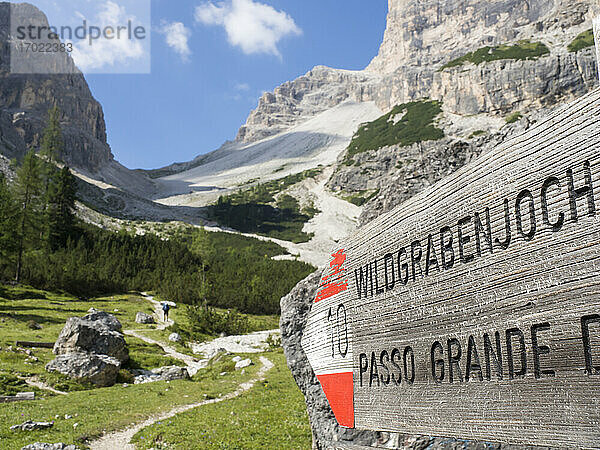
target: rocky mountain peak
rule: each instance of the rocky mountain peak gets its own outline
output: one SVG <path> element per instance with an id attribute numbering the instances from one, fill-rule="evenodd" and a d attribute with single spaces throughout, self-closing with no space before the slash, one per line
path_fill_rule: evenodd
<path id="1" fill-rule="evenodd" d="M 432 65 L 458 57 L 467 52 L 483 46 L 500 44 L 514 40 L 518 35 L 519 29 L 539 21 L 554 5 L 554 0 L 532 0 L 526 1 L 508 0 L 389 0 L 389 10 L 385 34 L 379 53 L 366 70 L 384 74 L 392 72 L 402 66 L 421 66 Z"/>
<path id="2" fill-rule="evenodd" d="M 558 95 L 584 92 L 594 80 L 595 63 L 592 51 L 577 53 L 567 51 L 568 44 L 580 33 L 591 27 L 591 18 L 600 11 L 599 5 L 589 0 L 418 0 L 390 0 L 386 29 L 379 53 L 364 71 L 348 71 L 319 66 L 293 81 L 285 83 L 271 92 L 265 93 L 240 130 L 236 140 L 244 143 L 257 141 L 287 130 L 344 101 L 374 101 L 385 113 L 398 104 L 427 97 L 443 100 L 445 111 L 457 114 L 500 113 L 545 102 L 545 94 L 552 101 Z M 506 59 L 506 63 L 495 62 L 489 65 L 461 66 L 452 70 L 440 71 L 444 64 L 483 48 L 529 41 L 548 47 L 548 55 L 541 58 Z M 557 87 L 558 75 L 569 78 L 570 88 L 565 84 Z M 549 86 L 542 86 L 541 78 L 553 78 Z"/>
<path id="3" fill-rule="evenodd" d="M 31 4 L 17 4 L 2 2 L 0 6 L 0 45 L 2 50 L 0 68 L 0 153 L 9 157 L 19 157 L 30 147 L 37 148 L 40 144 L 42 132 L 46 125 L 48 110 L 57 105 L 61 112 L 61 120 L 65 141 L 65 152 L 62 156 L 67 163 L 75 167 L 92 172 L 114 161 L 107 139 L 106 129 L 102 107 L 94 98 L 83 75 L 76 67 L 72 59 L 68 54 L 59 52 L 48 54 L 48 64 L 65 69 L 66 74 L 14 74 L 10 72 L 9 56 L 13 38 L 10 34 L 10 20 L 16 20 L 20 23 L 38 26 L 48 26 L 48 20 L 44 13 Z"/>

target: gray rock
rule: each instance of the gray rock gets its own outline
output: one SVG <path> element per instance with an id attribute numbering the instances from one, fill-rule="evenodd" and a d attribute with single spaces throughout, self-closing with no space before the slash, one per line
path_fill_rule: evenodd
<path id="1" fill-rule="evenodd" d="M 232 361 L 236 363 L 242 361 L 242 357 L 238 356 L 236 356 L 232 358 Z"/>
<path id="2" fill-rule="evenodd" d="M 149 370 L 134 370 L 135 379 L 134 384 L 141 384 L 160 381 L 170 381 L 184 379 L 189 379 L 190 377 L 188 370 L 184 367 L 172 366 L 168 366 Z"/>
<path id="3" fill-rule="evenodd" d="M 50 444 L 48 443 L 34 443 L 36 444 L 31 444 L 24 447 L 20 450 L 78 450 L 79 448 L 74 445 L 67 445 L 63 443 Z"/>
<path id="4" fill-rule="evenodd" d="M 61 122 L 65 143 L 65 149 L 61 157 L 70 166 L 86 168 L 91 172 L 114 160 L 108 142 L 102 107 L 93 97 L 83 75 L 74 65 L 70 56 L 61 52 L 52 55 L 51 64 L 67 69 L 70 73 L 62 75 L 11 75 L 7 63 L 3 61 L 0 67 L 0 133 L 4 138 L 3 152 L 7 151 L 7 157 L 21 157 L 28 147 L 38 148 L 46 122 L 48 110 L 56 104 L 61 111 Z M 34 6 L 26 4 L 8 6 L 8 2 L 0 5 L 0 20 L 3 24 L 11 17 L 15 22 L 40 26 L 48 26 L 48 21 L 44 14 Z M 10 27 L 2 26 L 0 33 L 3 48 L 7 51 L 8 31 Z"/>
<path id="5" fill-rule="evenodd" d="M 317 271 L 302 281 L 286 296 L 281 299 L 281 311 L 280 326 L 282 334 L 282 344 L 289 368 L 305 398 L 309 417 L 313 433 L 313 443 L 316 449 L 325 449 L 329 444 L 338 443 L 351 443 L 359 445 L 369 446 L 377 441 L 377 433 L 373 432 L 352 430 L 339 427 L 327 400 L 301 346 L 301 340 L 304 327 L 321 278 L 321 271 Z"/>
<path id="6" fill-rule="evenodd" d="M 99 387 L 113 386 L 116 382 L 121 363 L 118 359 L 106 355 L 81 352 L 75 353 L 68 353 L 60 355 L 46 365 L 46 370 L 50 372 L 57 372 L 74 379 L 89 381 Z"/>
<path id="7" fill-rule="evenodd" d="M 179 379 L 186 379 L 190 377 L 188 373 L 187 368 L 183 367 L 173 366 L 167 366 L 159 368 L 152 370 L 153 373 L 159 376 L 162 380 L 167 381 L 171 381 Z"/>
<path id="8" fill-rule="evenodd" d="M 90 353 L 109 356 L 117 359 L 122 363 L 127 361 L 129 357 L 124 336 L 115 329 L 120 329 L 121 325 L 115 317 L 110 314 L 95 311 L 82 318 L 69 318 L 66 323 L 57 340 L 54 347 L 54 354 L 61 355 L 72 353 Z"/>
<path id="9" fill-rule="evenodd" d="M 136 315 L 136 320 L 135 318 L 136 323 L 141 324 L 154 324 L 155 322 L 154 318 L 150 315 L 143 312 L 138 312 Z"/>
<path id="10" fill-rule="evenodd" d="M 251 359 L 246 359 L 244 360 L 243 360 L 236 362 L 235 367 L 236 371 L 238 369 L 243 369 L 252 365 L 253 365 L 253 363 Z"/>
<path id="11" fill-rule="evenodd" d="M 182 342 L 182 337 L 177 333 L 171 333 L 169 336 L 169 341 L 177 343 Z"/>
<path id="12" fill-rule="evenodd" d="M 14 432 L 21 431 L 30 431 L 47 429 L 53 427 L 54 423 L 52 422 L 35 422 L 30 420 L 21 424 L 15 425 L 10 427 L 10 430 Z"/>
<path id="13" fill-rule="evenodd" d="M 122 326 L 119 320 L 113 315 L 109 313 L 97 310 L 94 308 L 90 308 L 87 315 L 81 319 L 94 322 L 98 322 L 110 330 L 115 331 L 122 331 Z"/>
<path id="14" fill-rule="evenodd" d="M 474 139 L 445 138 L 439 141 L 425 142 L 406 147 L 393 146 L 360 154 L 353 157 L 359 162 L 359 166 L 340 166 L 329 182 L 329 187 L 335 191 L 358 191 L 366 189 L 379 189 L 378 195 L 364 205 L 359 221 L 362 226 L 380 215 L 390 211 L 426 188 L 434 184 L 500 143 L 526 130 L 543 116 L 547 115 L 558 106 L 541 109 L 525 117 L 516 123 L 504 126 L 497 132 Z M 364 170 L 367 174 L 360 177 L 356 174 Z"/>

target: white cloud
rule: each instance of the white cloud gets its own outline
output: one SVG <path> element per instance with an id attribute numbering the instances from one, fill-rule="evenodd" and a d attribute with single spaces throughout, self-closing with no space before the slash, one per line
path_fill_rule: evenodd
<path id="1" fill-rule="evenodd" d="M 175 52 L 179 54 L 184 61 L 188 61 L 191 54 L 191 51 L 189 47 L 189 39 L 191 36 L 191 32 L 182 22 L 174 22 L 172 23 L 163 23 L 159 31 L 165 35 L 167 45 L 172 48 Z"/>
<path id="2" fill-rule="evenodd" d="M 249 84 L 245 83 L 238 83 L 237 85 L 236 83 L 235 89 L 238 91 L 249 91 L 250 89 L 250 88 Z"/>
<path id="3" fill-rule="evenodd" d="M 84 72 L 95 71 L 129 63 L 133 60 L 147 58 L 147 51 L 139 40 L 130 39 L 124 32 L 119 38 L 115 35 L 113 39 L 95 39 L 92 44 L 86 39 L 73 43 L 73 50 L 71 54 L 77 66 Z M 99 10 L 93 22 L 95 26 L 103 27 L 120 25 L 125 23 L 129 20 L 136 24 L 136 18 L 128 14 L 125 8 L 110 0 L 100 5 Z M 84 17 L 81 13 L 77 13 L 80 17 Z"/>
<path id="4" fill-rule="evenodd" d="M 285 36 L 301 35 L 302 31 L 288 14 L 282 11 L 278 11 L 268 5 L 252 0 L 227 0 L 219 3 L 206 2 L 196 8 L 195 18 L 198 23 L 209 25 L 223 26 L 227 34 L 230 44 L 241 49 L 246 54 L 254 54 L 265 53 L 281 57 L 277 45 Z"/>

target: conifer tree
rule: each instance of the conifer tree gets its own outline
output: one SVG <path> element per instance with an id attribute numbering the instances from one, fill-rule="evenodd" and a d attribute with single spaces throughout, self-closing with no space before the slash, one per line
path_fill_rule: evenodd
<path id="1" fill-rule="evenodd" d="M 41 227 L 42 197 L 43 191 L 40 160 L 31 149 L 25 156 L 22 164 L 17 171 L 17 179 L 14 188 L 14 196 L 18 206 L 18 221 L 16 233 L 16 245 L 17 257 L 15 281 L 20 283 L 23 259 L 23 253 L 27 247 L 35 246 L 39 236 L 39 231 Z"/>
<path id="2" fill-rule="evenodd" d="M 64 149 L 64 141 L 60 121 L 60 112 L 59 107 L 55 106 L 48 111 L 48 120 L 42 136 L 41 147 L 39 153 L 42 160 L 41 174 L 43 179 L 45 209 L 48 203 L 48 198 L 50 186 L 54 177 L 56 177 L 58 173 L 56 166 L 61 159 Z"/>
<path id="3" fill-rule="evenodd" d="M 74 210 L 76 195 L 76 182 L 68 167 L 64 167 L 58 173 L 50 182 L 47 198 L 46 217 L 47 235 L 47 242 L 49 249 L 54 251 L 60 248 L 64 248 L 69 237 L 72 233 L 75 222 Z"/>
<path id="4" fill-rule="evenodd" d="M 208 269 L 209 271 L 208 262 L 213 258 L 213 254 L 215 250 L 213 245 L 211 244 L 208 233 L 210 233 L 203 228 L 199 228 L 201 229 L 194 235 L 191 247 L 194 254 L 200 257 L 201 265 L 198 271 L 198 282 L 197 286 L 198 292 L 198 296 L 205 301 L 210 291 L 210 283 L 207 276 Z"/>
<path id="5" fill-rule="evenodd" d="M 1 257 L 0 265 L 2 265 L 14 255 L 16 248 L 15 232 L 17 228 L 17 207 L 4 175 L 0 172 L 0 259 Z"/>
<path id="6" fill-rule="evenodd" d="M 64 149 L 64 142 L 60 122 L 60 112 L 59 107 L 55 106 L 48 111 L 48 120 L 47 125 L 43 133 L 41 145 L 40 154 L 46 161 L 53 164 L 61 160 Z"/>

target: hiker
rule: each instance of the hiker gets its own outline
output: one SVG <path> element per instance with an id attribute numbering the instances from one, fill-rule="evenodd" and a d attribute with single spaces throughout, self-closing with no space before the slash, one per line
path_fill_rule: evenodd
<path id="1" fill-rule="evenodd" d="M 170 306 L 166 303 L 163 303 L 163 307 L 162 308 L 164 315 L 164 320 L 165 322 L 168 321 L 168 318 Z"/>

